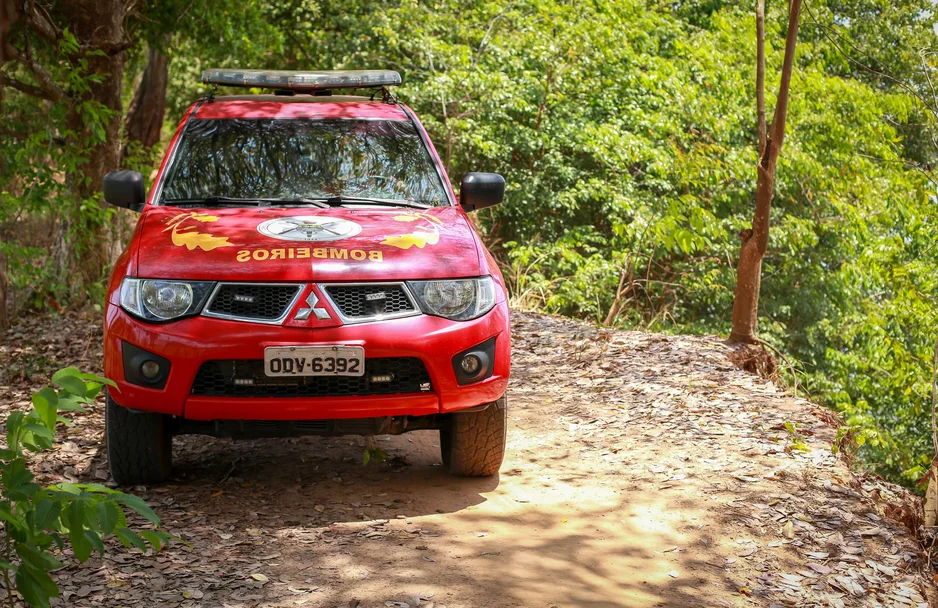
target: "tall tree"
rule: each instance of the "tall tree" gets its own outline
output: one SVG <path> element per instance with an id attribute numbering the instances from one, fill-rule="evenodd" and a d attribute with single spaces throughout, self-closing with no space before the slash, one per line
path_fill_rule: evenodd
<path id="1" fill-rule="evenodd" d="M 125 121 L 126 138 L 129 142 L 137 142 L 145 148 L 150 148 L 159 142 L 163 121 L 165 117 L 169 59 L 159 48 L 149 47 L 146 66 L 129 107 Z"/>
<path id="2" fill-rule="evenodd" d="M 765 90 L 765 0 L 757 0 L 756 11 L 757 46 L 756 96 L 759 157 L 757 172 L 756 206 L 751 229 L 743 231 L 737 274 L 730 341 L 755 344 L 758 340 L 756 333 L 762 262 L 768 246 L 771 208 L 774 192 L 776 163 L 784 141 L 790 89 L 801 8 L 801 0 L 790 0 L 788 26 L 780 85 L 772 125 L 766 125 Z"/>
<path id="3" fill-rule="evenodd" d="M 52 138 L 71 152 L 69 161 L 59 168 L 65 173 L 66 195 L 60 214 L 59 235 L 54 256 L 64 278 L 74 269 L 85 284 L 100 280 L 107 260 L 104 217 L 97 202 L 104 175 L 118 166 L 120 147 L 119 129 L 122 106 L 121 95 L 125 51 L 131 45 L 124 37 L 123 23 L 129 7 L 123 0 L 71 0 L 52 4 L 29 2 L 14 4 L 9 35 L 4 42 L 5 71 L 0 72 L 0 88 L 7 87 L 34 99 L 33 103 L 46 104 L 47 128 L 54 131 Z"/>

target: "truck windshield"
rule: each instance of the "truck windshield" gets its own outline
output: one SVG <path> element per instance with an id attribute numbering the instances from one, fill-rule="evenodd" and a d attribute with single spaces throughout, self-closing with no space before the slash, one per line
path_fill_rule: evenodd
<path id="1" fill-rule="evenodd" d="M 434 206 L 449 204 L 433 160 L 413 124 L 406 121 L 338 119 L 193 119 L 189 124 L 181 140 L 162 190 L 161 204 L 207 200 L 224 200 L 226 206 L 237 206 L 240 199 L 249 204 L 257 200 L 278 200 L 300 202 L 304 200 L 348 198 L 398 200 Z"/>

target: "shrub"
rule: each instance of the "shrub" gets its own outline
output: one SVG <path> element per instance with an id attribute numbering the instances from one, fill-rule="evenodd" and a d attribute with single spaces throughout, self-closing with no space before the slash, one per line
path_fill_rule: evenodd
<path id="1" fill-rule="evenodd" d="M 0 450 L 0 519 L 3 523 L 3 533 L 0 542 L 0 569 L 7 592 L 6 604 L 12 608 L 16 605 L 14 587 L 28 606 L 49 607 L 49 599 L 60 594 L 49 572 L 64 566 L 65 550 L 69 546 L 75 561 L 84 562 L 95 551 L 104 554 L 103 538 L 114 535 L 126 547 L 136 547 L 145 552 L 148 544 L 157 551 L 172 538 L 156 528 L 134 531 L 129 528 L 126 509 L 143 516 L 155 527 L 159 525 L 159 518 L 141 498 L 96 484 L 59 483 L 44 488 L 38 485 L 28 467 L 27 452 L 41 452 L 53 448 L 56 423 L 71 424 L 59 412 L 83 411 L 83 405 L 93 402 L 105 384 L 115 386 L 112 381 L 72 368 L 64 368 L 52 376 L 52 385 L 32 394 L 32 407 L 28 412 L 16 411 L 8 415 L 5 426 L 7 446 Z"/>

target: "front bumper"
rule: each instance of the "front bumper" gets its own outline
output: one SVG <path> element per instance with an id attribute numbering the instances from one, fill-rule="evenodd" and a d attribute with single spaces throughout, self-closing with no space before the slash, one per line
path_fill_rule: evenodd
<path id="1" fill-rule="evenodd" d="M 506 391 L 510 368 L 510 335 L 508 305 L 503 301 L 487 314 L 473 321 L 457 322 L 425 315 L 328 328 L 311 329 L 264 325 L 199 316 L 159 325 L 138 321 L 112 303 L 107 304 L 105 331 L 105 375 L 118 385 L 111 398 L 122 406 L 198 420 L 320 420 L 390 416 L 420 416 L 451 412 L 494 401 Z M 366 358 L 413 357 L 422 360 L 431 378 L 431 391 L 417 393 L 329 397 L 225 397 L 192 395 L 191 391 L 200 366 L 208 360 L 263 360 L 265 347 L 279 345 L 332 345 L 336 344 L 363 346 Z M 122 341 L 170 360 L 171 367 L 164 388 L 156 389 L 131 384 L 125 380 L 121 351 Z M 452 356 L 494 337 L 496 341 L 493 375 L 475 384 L 459 386 L 452 364 Z"/>

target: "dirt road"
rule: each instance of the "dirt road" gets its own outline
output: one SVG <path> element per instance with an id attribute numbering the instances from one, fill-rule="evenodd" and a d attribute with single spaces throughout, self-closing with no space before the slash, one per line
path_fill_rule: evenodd
<path id="1" fill-rule="evenodd" d="M 726 361 L 726 347 L 713 339 L 602 331 L 556 317 L 516 314 L 508 455 L 500 476 L 486 479 L 455 479 L 441 471 L 438 434 L 426 431 L 376 440 L 393 458 L 389 463 L 361 466 L 365 438 L 273 440 L 238 442 L 189 437 L 175 440 L 176 477 L 164 487 L 137 489 L 157 510 L 169 530 L 189 542 L 150 556 L 116 551 L 56 574 L 68 606 L 383 607 L 466 608 L 523 606 L 569 608 L 632 606 L 923 605 L 928 581 L 910 535 L 883 515 L 896 498 L 886 487 L 862 486 L 829 450 L 834 429 L 822 420 L 828 416 L 807 403 L 778 393 L 773 385 L 737 370 Z M 8 331 L 0 356 L 14 398 L 2 407 L 22 405 L 30 388 L 59 363 L 95 364 L 96 332 L 67 319 L 54 324 L 37 322 Z M 62 447 L 37 463 L 44 481 L 106 479 L 100 405 L 61 434 Z"/>

